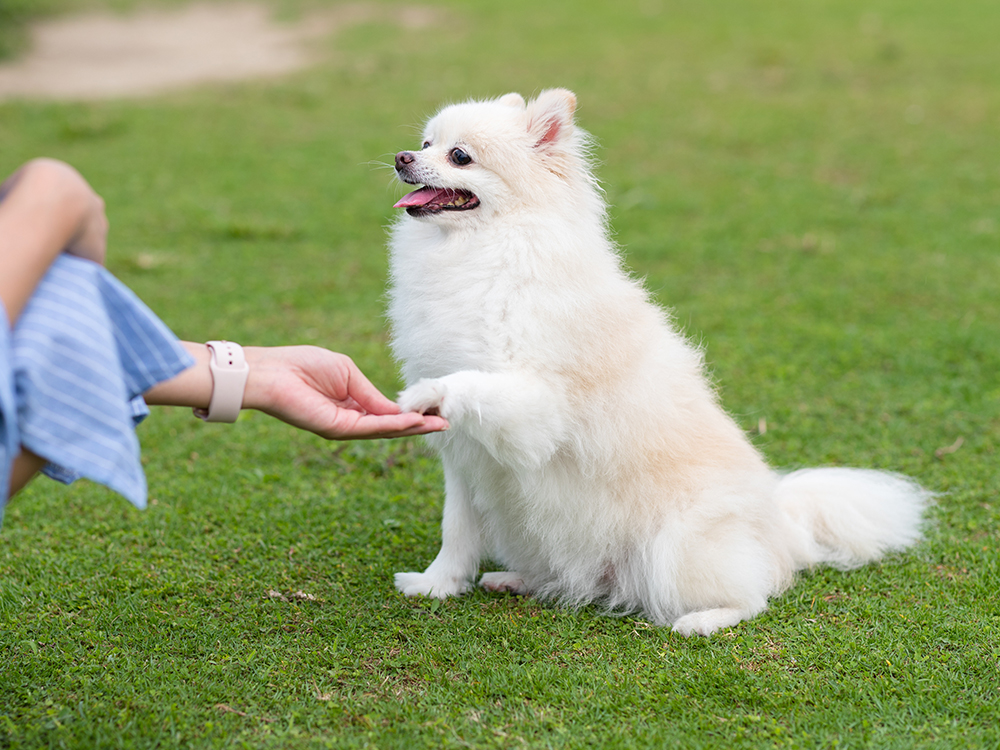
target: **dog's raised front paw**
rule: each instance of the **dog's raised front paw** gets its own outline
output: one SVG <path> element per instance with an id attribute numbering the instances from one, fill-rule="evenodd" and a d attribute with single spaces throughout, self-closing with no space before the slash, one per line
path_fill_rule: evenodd
<path id="1" fill-rule="evenodd" d="M 395 587 L 406 596 L 425 596 L 442 599 L 467 592 L 470 587 L 469 582 L 451 578 L 439 578 L 418 572 L 401 572 L 395 574 Z"/>
<path id="2" fill-rule="evenodd" d="M 518 573 L 514 572 L 500 571 L 483 574 L 479 582 L 480 587 L 492 592 L 505 592 L 520 595 L 525 595 L 529 593 L 529 589 Z"/>
<path id="3" fill-rule="evenodd" d="M 445 411 L 445 403 L 446 388 L 440 379 L 422 379 L 400 393 L 397 402 L 402 412 L 418 412 L 422 414 L 435 414 L 447 418 Z"/>

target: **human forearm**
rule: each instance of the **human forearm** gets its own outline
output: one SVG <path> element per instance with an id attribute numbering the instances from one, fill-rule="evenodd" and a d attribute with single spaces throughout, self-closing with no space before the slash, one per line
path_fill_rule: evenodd
<path id="1" fill-rule="evenodd" d="M 206 345 L 184 341 L 183 346 L 195 361 L 194 365 L 173 378 L 156 385 L 143 395 L 149 405 L 167 405 L 206 408 L 210 402 L 213 386 L 213 379 L 209 369 L 210 353 Z"/>
<path id="2" fill-rule="evenodd" d="M 214 379 L 210 369 L 211 353 L 206 344 L 183 341 L 182 344 L 195 361 L 194 365 L 172 379 L 159 383 L 143 395 L 149 405 L 162 405 L 185 406 L 203 409 L 209 407 L 214 387 Z M 243 400 L 243 408 L 269 411 L 273 399 L 275 360 L 274 351 L 285 349 L 247 346 L 243 350 L 249 369 Z M 284 366 L 284 360 L 279 356 L 276 361 L 279 369 Z"/>
<path id="3" fill-rule="evenodd" d="M 447 422 L 439 417 L 400 412 L 399 407 L 380 393 L 346 355 L 311 346 L 245 347 L 244 352 L 249 369 L 242 404 L 242 408 L 260 410 L 287 423 L 331 439 L 377 438 L 417 434 L 447 429 Z M 204 344 L 182 342 L 197 364 L 181 374 L 150 389 L 145 395 L 146 401 L 154 405 L 173 405 L 206 408 L 212 398 L 213 380 L 209 366 L 211 354 Z"/>

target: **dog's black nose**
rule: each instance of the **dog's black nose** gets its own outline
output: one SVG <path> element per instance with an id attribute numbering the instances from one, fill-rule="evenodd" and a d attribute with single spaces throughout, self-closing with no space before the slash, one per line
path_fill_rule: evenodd
<path id="1" fill-rule="evenodd" d="M 413 152 L 403 151 L 396 154 L 395 159 L 395 166 L 397 170 L 401 169 L 411 164 L 415 161 L 415 156 Z"/>

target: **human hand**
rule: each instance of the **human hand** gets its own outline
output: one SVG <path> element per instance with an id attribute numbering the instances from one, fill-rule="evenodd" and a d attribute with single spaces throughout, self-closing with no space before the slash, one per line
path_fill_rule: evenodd
<path id="1" fill-rule="evenodd" d="M 314 346 L 291 346 L 287 347 L 245 347 L 244 351 L 250 368 L 243 404 L 244 408 L 258 409 L 296 427 L 308 430 L 328 439 L 388 438 L 422 434 L 448 429 L 448 422 L 440 417 L 413 413 L 401 413 L 398 406 L 379 392 L 361 372 L 348 356 Z"/>

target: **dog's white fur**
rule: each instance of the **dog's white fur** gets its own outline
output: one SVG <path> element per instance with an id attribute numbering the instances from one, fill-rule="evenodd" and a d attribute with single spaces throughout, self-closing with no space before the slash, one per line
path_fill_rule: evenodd
<path id="1" fill-rule="evenodd" d="M 442 550 L 425 571 L 396 574 L 396 585 L 404 594 L 446 597 L 468 591 L 482 559 L 495 560 L 510 572 L 485 573 L 480 582 L 486 589 L 525 593 L 574 605 L 601 600 L 613 611 L 639 611 L 685 635 L 708 634 L 764 611 L 768 597 L 785 590 L 796 570 L 821 563 L 849 569 L 916 542 L 929 494 L 908 479 L 871 470 L 809 469 L 782 476 L 771 470 L 732 419 L 721 409 L 704 372 L 702 353 L 679 333 L 638 282 L 628 276 L 608 235 L 604 200 L 588 163 L 588 136 L 574 125 L 575 96 L 555 88 L 526 103 L 518 94 L 446 107 L 427 124 L 424 147 L 400 173 L 404 181 L 470 191 L 481 200 L 476 209 L 400 219 L 392 230 L 390 310 L 394 348 L 409 386 L 398 399 L 404 411 L 437 411 L 451 422 L 451 431 L 428 437 L 442 456 L 446 487 Z M 459 167 L 448 156 L 458 146 L 473 159 Z"/>

